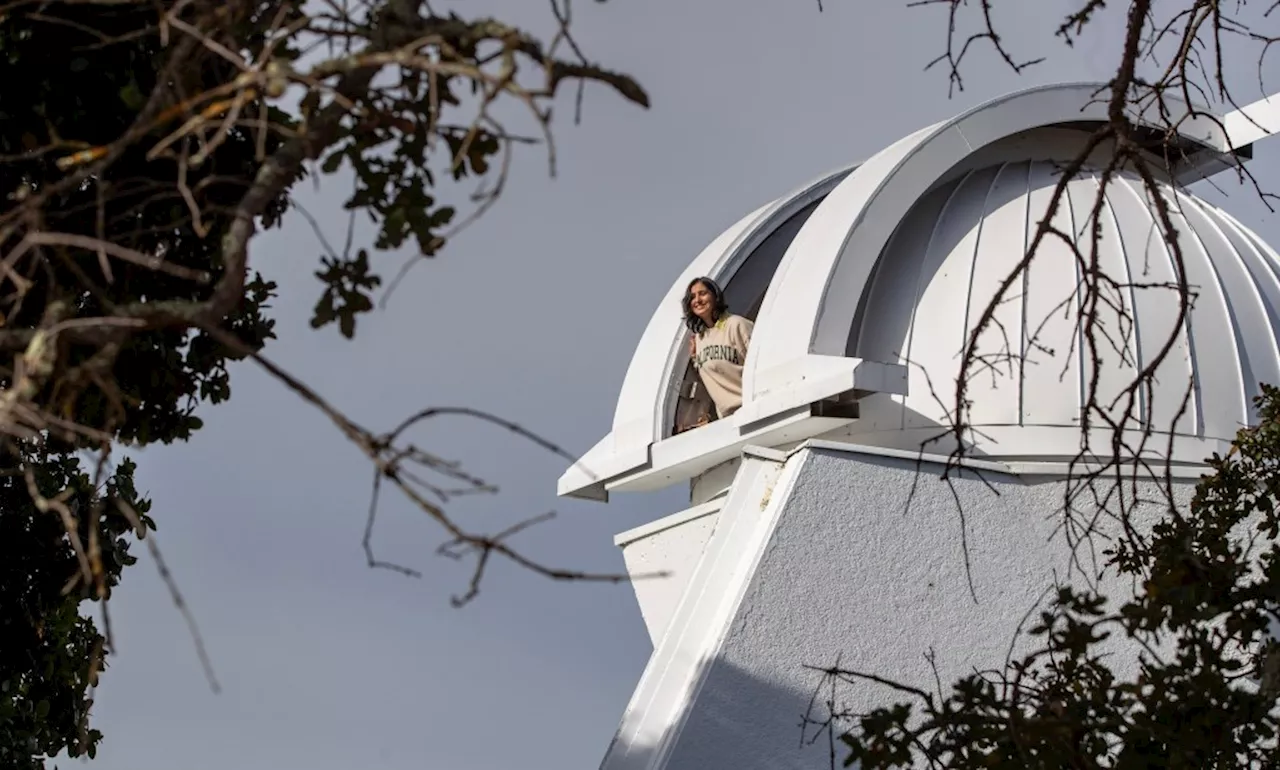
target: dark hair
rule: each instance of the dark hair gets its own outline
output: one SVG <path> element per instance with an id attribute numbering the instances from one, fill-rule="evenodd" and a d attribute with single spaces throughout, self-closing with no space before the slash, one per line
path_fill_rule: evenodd
<path id="1" fill-rule="evenodd" d="M 711 294 L 713 302 L 712 317 L 713 321 L 717 321 L 727 313 L 729 309 L 725 301 L 722 289 L 714 280 L 708 277 L 699 277 L 689 283 L 682 301 L 685 323 L 688 329 L 695 334 L 700 334 L 707 329 L 707 324 L 693 312 L 691 307 L 693 287 L 701 282 Z"/>

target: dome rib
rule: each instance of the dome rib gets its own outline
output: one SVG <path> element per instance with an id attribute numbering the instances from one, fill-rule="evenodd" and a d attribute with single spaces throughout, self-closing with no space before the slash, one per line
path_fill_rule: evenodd
<path id="1" fill-rule="evenodd" d="M 1075 364 L 1076 380 L 1075 418 L 1070 422 L 1079 423 L 1085 402 L 1086 386 L 1085 369 L 1082 364 L 1082 352 L 1084 344 L 1083 331 L 1079 323 L 1072 319 L 1073 328 L 1071 349 L 1067 351 L 1068 366 Z M 1077 223 L 1075 215 L 1075 202 L 1069 185 L 1064 191 L 1066 214 L 1070 222 L 1070 230 L 1073 243 L 1078 243 L 1084 226 Z M 1080 293 L 1080 288 L 1083 284 L 1082 263 L 1072 252 L 1072 262 L 1075 280 L 1073 284 L 1077 318 L 1083 307 L 1083 298 Z M 1059 211 L 1063 210 L 1060 202 Z M 1063 248 L 1070 248 L 1063 244 Z"/>
<path id="2" fill-rule="evenodd" d="M 1232 394 L 1234 401 L 1231 418 L 1240 426 L 1247 423 L 1250 399 L 1249 392 L 1252 388 L 1249 383 L 1254 377 L 1247 344 L 1236 307 L 1252 293 L 1249 286 L 1228 285 L 1222 272 L 1239 265 L 1241 257 L 1234 244 L 1225 237 L 1215 221 L 1198 210 L 1191 196 L 1174 191 L 1179 215 L 1187 225 L 1186 233 L 1197 242 L 1206 270 L 1217 287 L 1213 297 L 1221 299 L 1223 313 L 1231 331 L 1231 352 L 1241 375 L 1233 381 Z M 1212 257 L 1206 238 L 1212 236 L 1220 247 L 1212 251 L 1219 256 L 1216 260 Z M 1196 380 L 1203 383 L 1204 376 L 1202 370 Z M 1198 226 L 1192 223 L 1193 217 L 1201 222 Z"/>
<path id="3" fill-rule="evenodd" d="M 995 167 L 995 172 L 991 177 L 983 194 L 982 215 L 974 232 L 973 244 L 968 261 L 968 278 L 965 293 L 965 306 L 963 322 L 958 329 L 960 336 L 958 349 L 963 353 L 968 343 L 971 330 L 975 281 L 978 272 L 981 253 L 981 241 L 987 220 L 993 213 L 991 209 L 992 191 L 996 189 L 1002 175 L 1008 167 L 1008 163 Z"/>
<path id="4" fill-rule="evenodd" d="M 1266 261 L 1257 251 L 1246 234 L 1240 232 L 1236 225 L 1222 216 L 1220 210 L 1185 195 L 1187 207 L 1204 220 L 1218 238 L 1229 248 L 1234 260 L 1214 265 L 1237 330 L 1236 342 L 1243 372 L 1241 410 L 1238 416 L 1242 425 L 1253 419 L 1253 399 L 1260 394 L 1259 381 L 1280 382 L 1280 368 L 1277 364 L 1276 314 L 1265 295 L 1265 286 L 1249 263 L 1255 260 Z M 1275 281 L 1275 273 L 1263 267 L 1261 273 Z M 1245 329 L 1257 329 L 1256 334 L 1246 334 Z"/>
<path id="5" fill-rule="evenodd" d="M 915 286 L 912 298 L 913 302 L 911 336 L 907 346 L 909 356 L 913 353 L 918 326 L 919 310 L 924 305 L 925 293 L 929 283 L 927 278 L 933 274 L 926 269 L 938 260 L 940 237 L 945 231 L 945 225 L 957 215 L 954 205 L 961 193 L 980 181 L 980 173 L 986 173 L 986 169 L 981 172 L 973 172 L 966 174 L 945 199 L 936 220 L 931 229 L 926 262 L 915 271 Z M 906 429 L 906 414 L 904 409 L 902 427 Z M 908 356 L 903 361 L 913 361 Z M 965 298 L 966 304 L 968 299 L 966 294 Z"/>
<path id="6" fill-rule="evenodd" d="M 1019 359 L 1017 396 L 1017 424 L 1021 426 L 1024 422 L 1025 408 L 1025 393 L 1026 371 L 1025 363 L 1028 352 L 1028 338 L 1027 334 L 1028 322 L 1028 306 L 1027 302 L 1029 282 L 1029 265 L 1022 271 L 1019 295 L 1020 315 L 1021 321 L 1018 326 L 1019 338 Z M 1024 198 L 1022 254 L 1026 255 L 1035 230 L 1032 225 L 1031 195 L 1027 194 Z M 1034 164 L 1026 163 L 1025 188 L 1028 192 L 1032 189 L 1032 176 L 1034 172 Z"/>
<path id="7" fill-rule="evenodd" d="M 1178 265 L 1173 251 L 1165 240 L 1145 188 L 1135 187 L 1135 177 L 1121 173 L 1112 178 L 1111 184 L 1120 186 L 1125 203 L 1132 206 L 1132 220 L 1135 226 L 1141 218 L 1146 231 L 1141 252 L 1142 275 L 1148 275 L 1158 268 L 1160 273 L 1134 286 L 1134 305 L 1130 314 L 1151 336 L 1134 334 L 1137 366 L 1124 377 L 1129 381 L 1163 354 L 1163 358 L 1152 375 L 1146 395 L 1149 403 L 1141 425 L 1173 425 L 1172 432 L 1185 435 L 1204 436 L 1204 422 L 1196 354 L 1194 325 L 1190 313 L 1172 333 L 1158 331 L 1177 321 L 1181 301 L 1174 288 L 1179 282 L 1179 270 L 1185 271 L 1185 281 L 1193 292 L 1198 284 L 1193 273 L 1194 261 L 1187 249 L 1182 248 L 1182 266 Z M 1130 272 L 1139 253 L 1135 250 L 1127 259 Z M 1186 371 L 1176 371 L 1181 361 Z M 1125 218 L 1116 223 L 1123 230 Z M 1186 381 L 1174 384 L 1183 375 Z"/>
<path id="8" fill-rule="evenodd" d="M 1280 275 L 1277 271 L 1277 257 L 1271 249 L 1226 212 L 1216 207 L 1201 202 L 1202 207 L 1213 214 L 1238 244 L 1237 249 L 1245 273 L 1258 301 L 1263 317 L 1257 325 L 1266 334 L 1269 345 L 1256 353 L 1251 352 L 1250 359 L 1255 381 L 1248 383 L 1250 396 L 1246 416 L 1251 423 L 1256 416 L 1252 398 L 1260 394 L 1259 382 L 1263 381 L 1280 383 L 1280 343 L 1277 331 L 1280 327 Z"/>
<path id="9" fill-rule="evenodd" d="M 1138 300 L 1131 258 L 1131 250 L 1126 247 L 1126 240 L 1120 226 L 1120 222 L 1109 194 L 1103 195 L 1102 202 L 1120 244 L 1121 256 L 1120 263 L 1123 267 L 1124 277 L 1126 284 L 1122 290 L 1127 299 L 1130 328 L 1126 345 L 1127 351 L 1132 358 L 1134 367 L 1139 370 L 1145 365 L 1141 342 L 1142 336 L 1142 324 L 1137 310 Z M 1150 406 L 1146 389 L 1139 388 L 1137 394 L 1138 420 L 1144 424 L 1149 420 Z M 1095 196 L 1103 191 L 1103 183 L 1100 175 L 1090 172 L 1089 177 L 1092 181 Z M 1085 402 L 1083 388 L 1080 402 L 1082 410 Z"/>

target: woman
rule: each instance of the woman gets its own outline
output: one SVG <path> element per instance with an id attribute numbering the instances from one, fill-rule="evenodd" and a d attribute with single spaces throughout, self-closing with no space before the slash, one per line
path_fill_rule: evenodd
<path id="1" fill-rule="evenodd" d="M 701 380 L 715 405 L 718 416 L 724 418 L 734 413 L 742 404 L 743 367 L 747 353 L 754 324 L 750 320 L 730 313 L 721 289 L 711 278 L 701 277 L 692 281 L 687 288 L 683 303 L 685 322 L 690 331 L 689 352 Z M 709 421 L 705 416 L 698 424 L 704 424 Z"/>

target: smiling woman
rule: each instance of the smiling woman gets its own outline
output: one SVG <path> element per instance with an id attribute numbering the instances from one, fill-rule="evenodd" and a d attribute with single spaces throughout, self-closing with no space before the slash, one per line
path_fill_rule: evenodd
<path id="1" fill-rule="evenodd" d="M 702 384 L 714 405 L 717 417 L 721 418 L 731 415 L 742 405 L 743 369 L 753 328 L 753 321 L 730 313 L 721 288 L 714 280 L 703 276 L 692 281 L 687 288 L 683 301 L 685 323 L 691 334 L 689 341 L 689 353 Z M 701 414 L 691 427 L 708 423 L 712 417 L 708 409 Z"/>

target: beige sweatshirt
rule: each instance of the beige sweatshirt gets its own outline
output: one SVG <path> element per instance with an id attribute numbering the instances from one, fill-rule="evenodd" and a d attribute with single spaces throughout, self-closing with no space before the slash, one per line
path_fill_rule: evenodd
<path id="1" fill-rule="evenodd" d="M 743 367 L 747 353 L 753 328 L 753 322 L 738 315 L 725 314 L 711 327 L 695 337 L 696 350 L 695 363 L 702 381 L 716 406 L 718 417 L 723 418 L 734 413 L 742 404 Z"/>

